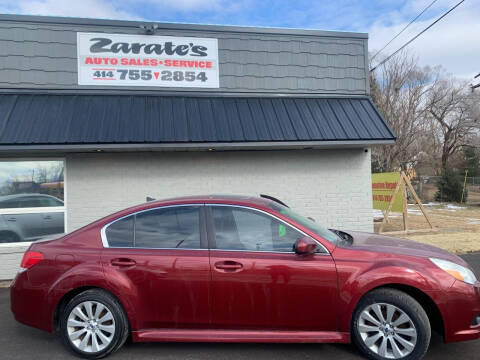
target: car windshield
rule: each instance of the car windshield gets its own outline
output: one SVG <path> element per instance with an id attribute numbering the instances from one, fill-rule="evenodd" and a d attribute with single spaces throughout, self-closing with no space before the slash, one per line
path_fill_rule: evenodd
<path id="1" fill-rule="evenodd" d="M 277 211 L 305 227 L 317 234 L 326 240 L 336 245 L 340 239 L 338 235 L 326 228 L 318 224 L 314 221 L 310 219 L 295 212 L 289 208 L 280 204 L 272 202 L 269 206 L 274 210 Z"/>

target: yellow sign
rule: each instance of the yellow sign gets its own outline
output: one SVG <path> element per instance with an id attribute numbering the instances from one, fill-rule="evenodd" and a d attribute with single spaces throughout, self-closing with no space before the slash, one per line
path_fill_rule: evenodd
<path id="1" fill-rule="evenodd" d="M 372 184 L 373 206 L 374 209 L 383 210 L 387 210 L 395 189 L 400 179 L 400 172 L 391 172 L 389 173 L 380 173 L 372 174 Z M 399 191 L 396 197 L 391 210 L 393 212 L 403 212 L 403 206 L 402 197 Z"/>

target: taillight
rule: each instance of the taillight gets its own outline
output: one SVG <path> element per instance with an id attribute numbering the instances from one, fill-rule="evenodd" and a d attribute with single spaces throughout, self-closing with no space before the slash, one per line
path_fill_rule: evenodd
<path id="1" fill-rule="evenodd" d="M 26 251 L 21 262 L 20 268 L 24 269 L 28 269 L 32 267 L 44 259 L 43 253 L 31 251 Z"/>

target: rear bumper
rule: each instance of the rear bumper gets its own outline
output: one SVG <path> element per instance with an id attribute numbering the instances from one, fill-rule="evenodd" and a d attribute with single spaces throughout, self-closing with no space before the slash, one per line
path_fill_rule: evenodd
<path id="1" fill-rule="evenodd" d="M 26 272 L 18 274 L 12 283 L 10 289 L 11 310 L 16 320 L 21 323 L 49 332 L 53 332 L 53 323 L 48 320 L 48 312 L 45 306 L 45 290 L 42 288 L 30 286 Z"/>
<path id="2" fill-rule="evenodd" d="M 443 294 L 442 299 L 438 299 L 438 303 L 443 316 L 445 332 L 445 342 L 449 343 L 462 341 L 480 339 L 480 324 L 474 324 L 475 318 L 480 315 L 480 282 L 473 286 L 456 280 L 446 294 Z"/>

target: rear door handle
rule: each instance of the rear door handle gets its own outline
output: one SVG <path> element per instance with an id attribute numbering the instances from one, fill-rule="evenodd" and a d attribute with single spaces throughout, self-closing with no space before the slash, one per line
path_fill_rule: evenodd
<path id="1" fill-rule="evenodd" d="M 113 259 L 111 260 L 111 264 L 114 266 L 126 267 L 127 266 L 133 266 L 137 263 L 135 261 L 131 259 L 120 258 L 118 259 Z"/>
<path id="2" fill-rule="evenodd" d="M 234 272 L 239 271 L 243 268 L 242 264 L 235 261 L 221 261 L 216 263 L 215 264 L 215 268 L 223 272 Z"/>
<path id="3" fill-rule="evenodd" d="M 17 220 L 17 218 L 15 217 L 9 217 L 8 216 L 7 221 L 12 222 L 16 222 Z"/>

